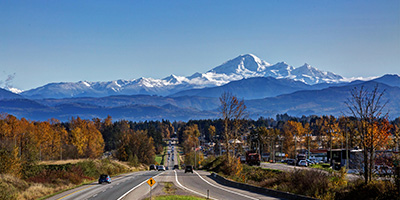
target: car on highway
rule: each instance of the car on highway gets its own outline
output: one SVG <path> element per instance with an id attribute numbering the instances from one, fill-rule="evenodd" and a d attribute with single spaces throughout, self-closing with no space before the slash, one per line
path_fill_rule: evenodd
<path id="1" fill-rule="evenodd" d="M 193 167 L 191 165 L 187 165 L 185 168 L 185 173 L 189 172 L 193 173 Z"/>
<path id="2" fill-rule="evenodd" d="M 109 183 L 110 184 L 111 183 L 111 179 L 109 175 L 105 174 L 101 174 L 98 180 L 99 185 L 100 184 L 105 183 Z"/>
<path id="3" fill-rule="evenodd" d="M 152 164 L 149 166 L 149 170 L 157 170 L 156 166 L 153 164 Z"/>
<path id="4" fill-rule="evenodd" d="M 300 160 L 298 164 L 298 166 L 302 166 L 307 167 L 308 165 L 307 161 L 305 160 Z"/>
<path id="5" fill-rule="evenodd" d="M 179 165 L 174 165 L 173 169 L 176 170 L 174 169 L 179 169 Z"/>
<path id="6" fill-rule="evenodd" d="M 166 170 L 165 166 L 161 165 L 159 166 L 158 167 L 158 171 L 165 171 Z"/>

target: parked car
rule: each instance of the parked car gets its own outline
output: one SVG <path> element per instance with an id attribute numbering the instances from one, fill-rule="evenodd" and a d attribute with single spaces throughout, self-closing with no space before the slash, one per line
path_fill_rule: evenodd
<path id="1" fill-rule="evenodd" d="M 174 169 L 179 169 L 179 165 L 174 165 L 173 169 L 176 170 Z"/>
<path id="2" fill-rule="evenodd" d="M 193 167 L 191 165 L 187 165 L 185 168 L 185 173 L 189 172 L 193 173 Z"/>
<path id="3" fill-rule="evenodd" d="M 296 161 L 293 159 L 287 159 L 286 162 L 288 165 L 294 165 L 292 166 L 296 165 Z"/>
<path id="4" fill-rule="evenodd" d="M 159 166 L 158 167 L 158 171 L 165 171 L 166 170 L 165 166 L 161 165 Z"/>
<path id="5" fill-rule="evenodd" d="M 307 167 L 308 165 L 307 161 L 305 160 L 300 160 L 298 164 L 300 166 L 302 166 Z"/>
<path id="6" fill-rule="evenodd" d="M 157 170 L 156 166 L 153 164 L 152 164 L 149 166 L 149 170 Z"/>
<path id="7" fill-rule="evenodd" d="M 383 165 L 376 165 L 374 170 L 372 171 L 375 173 L 380 176 L 391 175 L 393 174 L 394 170 L 391 170 L 393 169 L 389 166 Z"/>
<path id="8" fill-rule="evenodd" d="M 242 155 L 240 156 L 238 157 L 240 157 L 240 161 L 241 163 L 245 163 L 246 161 L 246 156 Z"/>
<path id="9" fill-rule="evenodd" d="M 314 161 L 307 159 L 306 158 L 307 164 L 312 165 L 316 164 Z"/>
<path id="10" fill-rule="evenodd" d="M 270 154 L 268 153 L 263 153 L 261 156 L 262 161 L 264 161 L 265 162 L 270 160 Z"/>
<path id="11" fill-rule="evenodd" d="M 98 180 L 99 185 L 100 184 L 105 183 L 109 183 L 110 184 L 111 183 L 111 179 L 109 175 L 103 174 L 101 174 Z"/>

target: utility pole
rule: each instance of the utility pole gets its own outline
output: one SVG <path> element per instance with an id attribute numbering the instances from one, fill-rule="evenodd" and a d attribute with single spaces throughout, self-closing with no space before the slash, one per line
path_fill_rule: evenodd
<path id="1" fill-rule="evenodd" d="M 308 159 L 310 159 L 310 138 L 312 135 L 311 134 L 307 134 L 308 140 L 308 152 L 307 156 L 308 154 Z"/>
<path id="2" fill-rule="evenodd" d="M 281 136 L 280 138 L 281 142 L 280 149 L 281 152 L 280 152 L 282 156 L 283 151 L 282 153 L 282 150 L 283 142 Z M 282 158 L 281 156 L 281 160 L 282 162 Z"/>
<path id="3" fill-rule="evenodd" d="M 348 171 L 349 167 L 349 154 L 348 150 L 349 152 L 348 147 L 348 138 L 347 123 L 347 118 L 346 121 L 345 126 L 346 142 L 346 168 Z"/>
<path id="4" fill-rule="evenodd" d="M 295 139 L 295 147 L 294 151 L 295 149 L 295 154 L 294 155 L 296 160 L 297 154 L 297 139 L 296 134 L 294 135 Z"/>
<path id="5" fill-rule="evenodd" d="M 330 134 L 330 165 L 333 166 L 332 151 L 332 130 L 329 130 Z"/>

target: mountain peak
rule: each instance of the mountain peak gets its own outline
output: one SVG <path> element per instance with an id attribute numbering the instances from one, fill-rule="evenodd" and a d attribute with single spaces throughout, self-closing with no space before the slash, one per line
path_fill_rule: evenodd
<path id="1" fill-rule="evenodd" d="M 171 75 L 161 80 L 167 81 L 169 83 L 174 84 L 178 84 L 182 83 L 182 82 L 187 80 L 187 78 L 174 75 L 175 74 L 171 74 Z"/>
<path id="2" fill-rule="evenodd" d="M 300 67 L 298 68 L 303 68 L 312 69 L 313 67 L 307 63 L 306 63 Z"/>
<path id="3" fill-rule="evenodd" d="M 226 62 L 221 65 L 216 67 L 209 71 L 210 72 L 211 72 L 230 75 L 228 74 L 240 74 L 250 72 L 257 72 L 264 71 L 266 67 L 270 66 L 270 64 L 262 60 L 256 56 L 252 54 L 245 54 L 237 57 Z"/>

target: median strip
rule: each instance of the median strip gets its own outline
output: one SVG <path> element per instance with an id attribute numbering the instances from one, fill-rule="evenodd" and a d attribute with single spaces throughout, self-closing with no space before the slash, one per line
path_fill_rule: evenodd
<path id="1" fill-rule="evenodd" d="M 185 187 L 178 181 L 177 174 L 176 170 L 174 170 L 175 174 L 175 179 L 178 185 L 182 188 L 196 194 L 204 197 L 207 198 L 207 195 L 200 193 L 196 191 L 190 189 L 186 187 Z M 209 197 L 209 199 L 213 199 L 217 200 L 217 199 Z"/>
<path id="2" fill-rule="evenodd" d="M 212 186 L 225 191 L 228 192 L 241 196 L 247 198 L 255 200 L 257 200 L 259 199 L 246 195 L 233 191 L 232 191 L 220 186 L 217 186 L 209 182 L 202 177 L 195 171 L 194 171 L 203 181 Z"/>
<path id="3" fill-rule="evenodd" d="M 142 185 L 148 181 L 147 178 L 146 180 L 137 185 L 127 192 L 117 199 L 117 200 L 121 200 L 127 195 L 134 190 Z M 157 175 L 152 177 L 153 178 L 155 178 L 159 176 L 164 173 L 166 172 L 163 172 Z"/>

